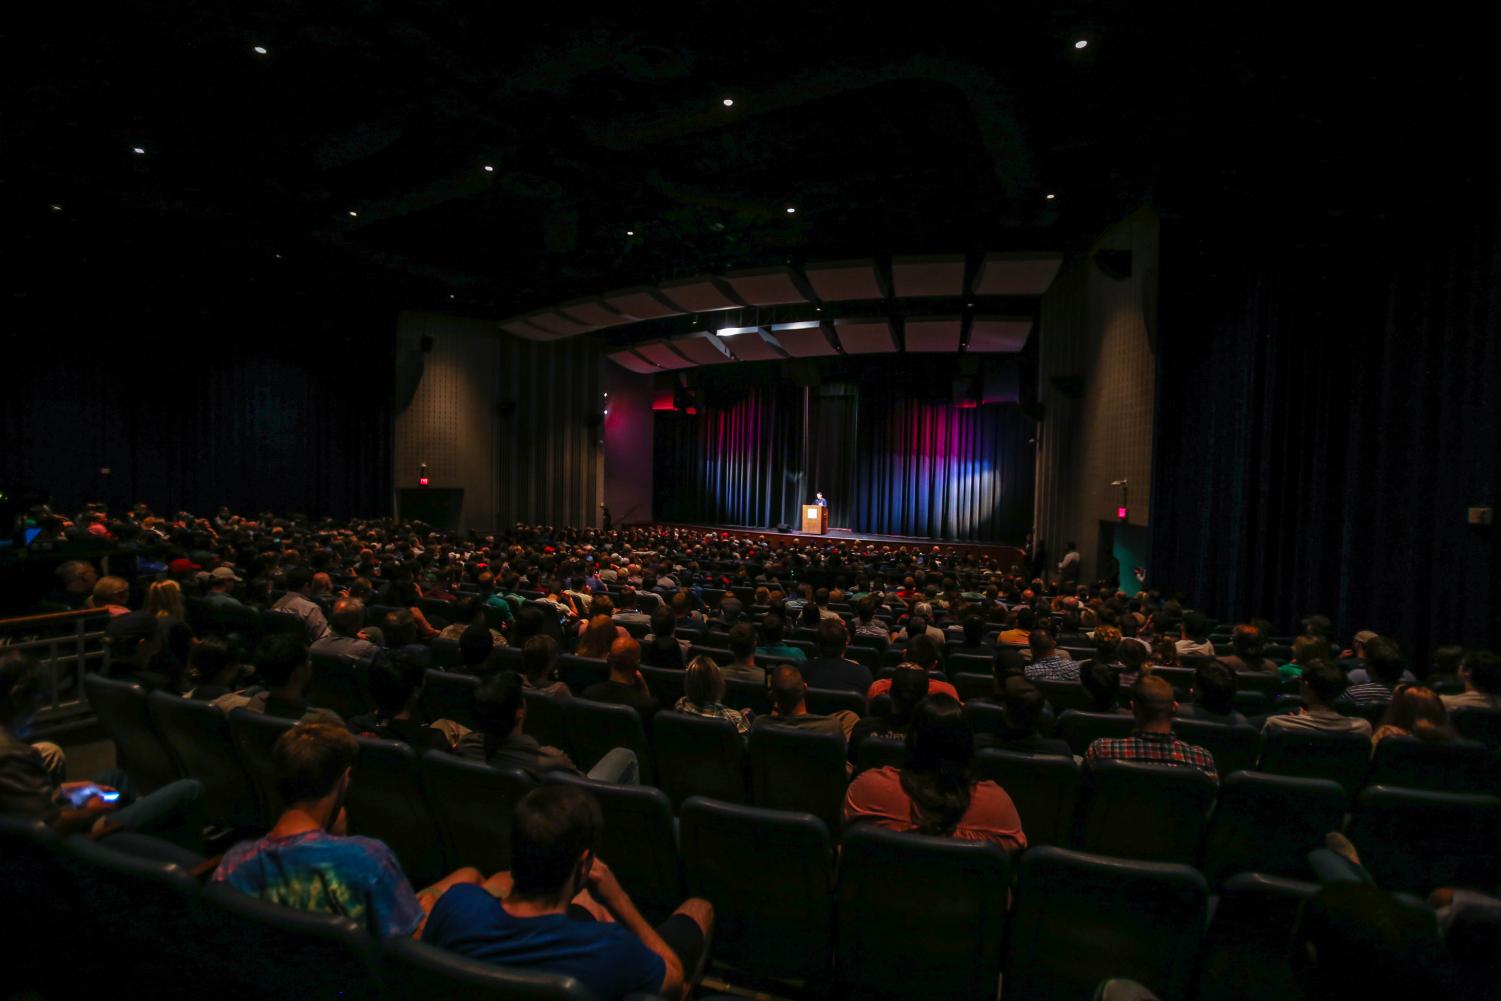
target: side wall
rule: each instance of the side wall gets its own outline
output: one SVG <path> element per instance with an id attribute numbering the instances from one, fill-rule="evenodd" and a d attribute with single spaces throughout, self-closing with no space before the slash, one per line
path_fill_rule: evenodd
<path id="1" fill-rule="evenodd" d="M 607 394 L 608 413 L 604 421 L 604 503 L 610 510 L 615 524 L 651 521 L 652 517 L 654 418 L 652 409 L 653 377 L 632 373 L 609 361 L 603 361 L 602 390 Z"/>

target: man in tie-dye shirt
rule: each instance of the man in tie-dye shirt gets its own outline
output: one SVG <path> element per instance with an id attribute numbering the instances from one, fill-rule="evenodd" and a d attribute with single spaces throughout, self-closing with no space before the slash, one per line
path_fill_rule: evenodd
<path id="1" fill-rule="evenodd" d="M 343 805 L 359 743 L 341 726 L 302 723 L 283 733 L 274 746 L 272 756 L 282 800 L 288 805 L 266 837 L 237 844 L 226 853 L 212 878 L 261 899 L 301 910 L 338 914 L 359 923 L 378 938 L 413 935 L 421 929 L 432 906 L 449 887 L 461 882 L 482 883 L 482 876 L 472 868 L 461 869 L 419 894 L 414 892 L 391 849 L 377 839 L 345 836 L 347 820 Z"/>

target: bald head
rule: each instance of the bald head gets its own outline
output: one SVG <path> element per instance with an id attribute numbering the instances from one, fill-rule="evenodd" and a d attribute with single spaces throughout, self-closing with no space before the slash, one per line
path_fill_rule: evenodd
<path id="1" fill-rule="evenodd" d="M 1160 677 L 1149 675 L 1139 679 L 1132 688 L 1132 709 L 1139 725 L 1170 723 L 1177 705 L 1172 686 Z"/>
<path id="2" fill-rule="evenodd" d="M 795 715 L 802 708 L 807 687 L 800 669 L 784 664 L 777 667 L 771 675 L 770 684 L 771 693 L 780 715 Z"/>
<path id="3" fill-rule="evenodd" d="M 357 598 L 343 598 L 336 602 L 329 620 L 335 632 L 342 636 L 353 637 L 364 627 L 365 617 L 365 608 L 363 602 Z"/>
<path id="4" fill-rule="evenodd" d="M 609 649 L 607 660 L 612 679 L 624 683 L 632 683 L 641 661 L 641 647 L 635 639 L 627 637 L 621 637 L 614 640 Z"/>

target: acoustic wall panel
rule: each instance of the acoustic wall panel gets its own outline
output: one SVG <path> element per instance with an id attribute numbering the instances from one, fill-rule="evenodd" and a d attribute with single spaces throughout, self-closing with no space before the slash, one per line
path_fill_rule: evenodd
<path id="1" fill-rule="evenodd" d="M 694 313 L 736 308 L 744 305 L 716 278 L 706 276 L 666 283 L 658 287 L 661 295 L 679 307 L 683 312 Z"/>
<path id="2" fill-rule="evenodd" d="M 646 320 L 681 314 L 682 310 L 662 299 L 655 288 L 647 287 L 636 287 L 608 293 L 601 297 L 609 307 L 634 320 Z"/>
<path id="3" fill-rule="evenodd" d="M 663 369 L 672 370 L 691 367 L 694 363 L 677 352 L 667 343 L 663 341 L 655 341 L 634 345 L 634 350 L 648 360 L 657 364 Z"/>
<path id="4" fill-rule="evenodd" d="M 873 300 L 886 298 L 886 289 L 874 260 L 853 260 L 811 264 L 804 267 L 803 271 L 818 299 L 828 301 Z"/>
<path id="5" fill-rule="evenodd" d="M 610 353 L 607 357 L 622 367 L 639 374 L 654 374 L 660 370 L 657 366 L 631 350 L 627 349 Z"/>
<path id="6" fill-rule="evenodd" d="M 845 352 L 852 354 L 859 354 L 892 352 L 896 351 L 896 343 L 888 321 L 884 319 L 841 319 L 835 321 L 835 333 Z"/>
<path id="7" fill-rule="evenodd" d="M 985 256 L 975 281 L 974 292 L 980 295 L 1014 295 L 1035 296 L 1043 294 L 1054 281 L 1062 262 L 1062 255 L 1055 253 L 992 253 Z"/>
<path id="8" fill-rule="evenodd" d="M 798 358 L 833 355 L 839 352 L 831 342 L 825 325 L 817 321 L 804 321 L 800 322 L 773 325 L 770 331 L 790 356 Z"/>
<path id="9" fill-rule="evenodd" d="M 807 302 L 808 298 L 801 286 L 795 273 L 788 266 L 756 269 L 748 269 L 731 272 L 725 279 L 739 298 L 748 304 L 756 306 L 764 306 Z"/>
<path id="10" fill-rule="evenodd" d="M 923 317 L 907 319 L 905 323 L 905 344 L 907 352 L 934 353 L 957 353 L 959 349 L 962 322 L 960 317 Z"/>
<path id="11" fill-rule="evenodd" d="M 967 349 L 968 353 L 993 352 L 1016 352 L 1022 350 L 1031 331 L 1033 320 L 1029 317 L 978 316 L 973 319 Z"/>
<path id="12" fill-rule="evenodd" d="M 949 297 L 963 295 L 966 261 L 964 255 L 934 255 L 926 256 L 894 258 L 892 266 L 894 294 L 899 297 Z"/>

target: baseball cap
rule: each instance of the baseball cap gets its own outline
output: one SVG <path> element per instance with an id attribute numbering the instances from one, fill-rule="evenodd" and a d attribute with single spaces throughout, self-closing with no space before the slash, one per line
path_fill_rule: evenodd
<path id="1" fill-rule="evenodd" d="M 233 568 L 229 566 L 218 566 L 209 575 L 213 580 L 222 581 L 242 582 L 242 578 L 238 577 L 235 573 Z"/>
<path id="2" fill-rule="evenodd" d="M 1379 634 L 1371 630 L 1361 630 L 1354 635 L 1354 643 L 1359 644 L 1364 644 L 1374 639 L 1378 638 Z"/>
<path id="3" fill-rule="evenodd" d="M 200 565 L 185 557 L 180 557 L 170 561 L 168 568 L 170 574 L 179 574 L 203 569 Z"/>

